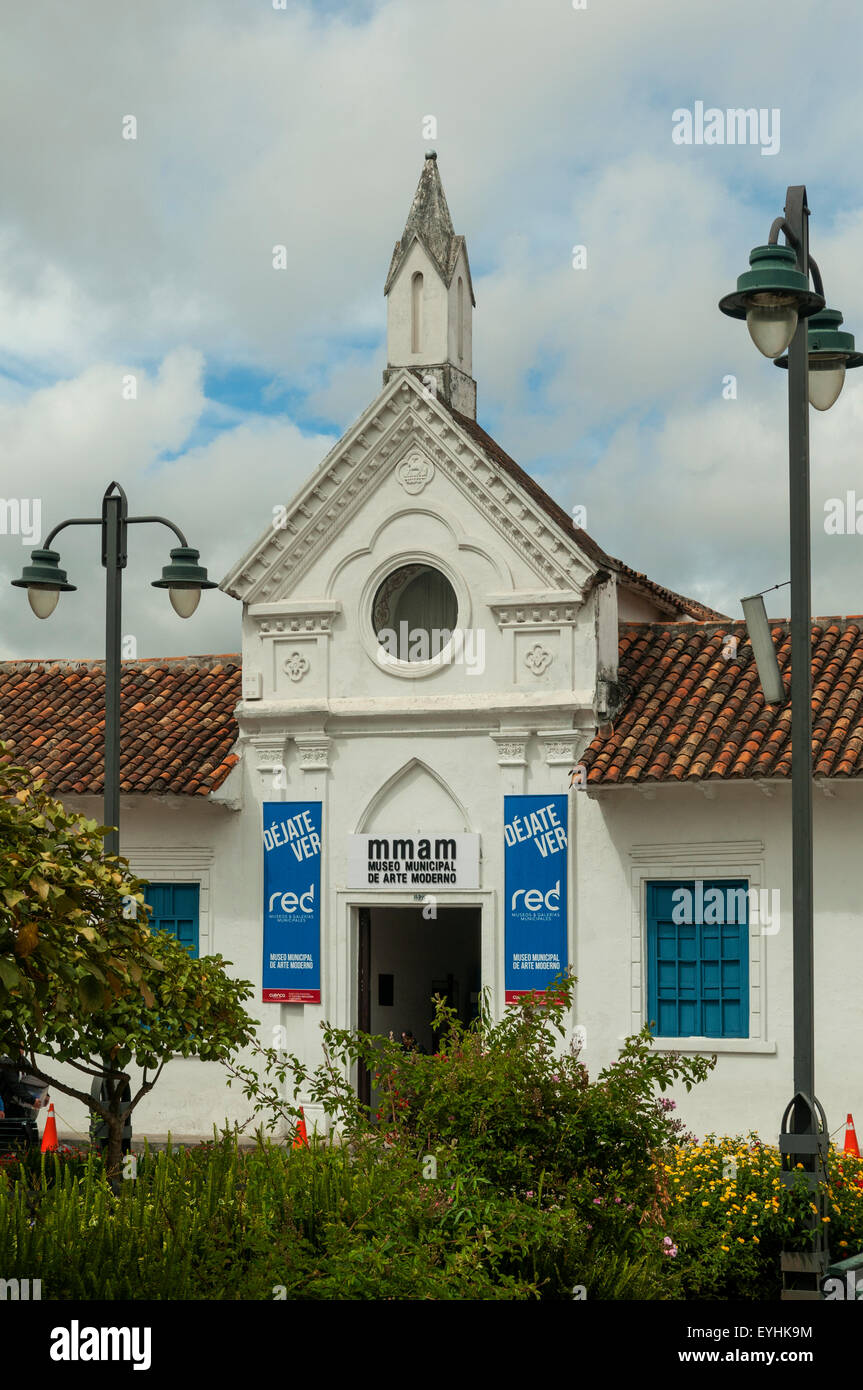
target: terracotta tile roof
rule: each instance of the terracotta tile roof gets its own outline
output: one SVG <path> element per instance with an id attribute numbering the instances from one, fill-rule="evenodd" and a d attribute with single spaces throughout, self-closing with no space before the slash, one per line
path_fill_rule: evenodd
<path id="1" fill-rule="evenodd" d="M 678 593 L 649 579 L 646 575 L 633 569 L 622 561 L 606 556 L 608 567 L 620 574 L 627 586 L 646 594 L 654 600 L 667 605 L 698 621 L 727 620 L 725 615 L 698 601 Z M 582 530 L 580 537 L 586 535 Z"/>
<path id="2" fill-rule="evenodd" d="M 617 573 L 625 584 L 648 597 L 671 617 L 681 615 L 698 620 L 723 620 L 725 616 L 712 608 L 660 585 L 608 554 L 582 529 L 575 526 L 572 517 L 546 493 L 539 483 L 502 449 L 498 443 L 473 419 L 462 414 L 439 398 L 439 402 L 447 408 L 462 429 L 478 444 L 485 454 L 508 474 L 570 538 L 574 539 L 587 556 L 603 569 Z"/>
<path id="3" fill-rule="evenodd" d="M 234 654 L 183 658 L 150 658 L 123 662 L 121 685 L 121 791 L 128 793 L 206 795 L 219 787 L 239 758 L 231 750 L 238 736 L 233 712 L 241 694 L 241 658 Z M 0 737 L 11 745 L 6 761 L 17 761 L 45 778 L 52 793 L 103 794 L 104 661 L 55 662 L 16 660 L 0 662 Z"/>
<path id="4" fill-rule="evenodd" d="M 583 757 L 588 785 L 618 785 L 789 777 L 791 768 L 790 705 L 766 707 L 764 702 L 753 655 L 743 622 L 685 624 L 633 623 L 621 624 L 619 678 L 628 696 L 609 733 L 596 734 Z M 812 628 L 813 775 L 818 778 L 863 776 L 863 616 L 814 618 Z M 787 622 L 771 622 L 779 664 L 788 689 L 790 674 L 790 636 Z M 729 636 L 737 639 L 737 656 L 723 657 Z"/>

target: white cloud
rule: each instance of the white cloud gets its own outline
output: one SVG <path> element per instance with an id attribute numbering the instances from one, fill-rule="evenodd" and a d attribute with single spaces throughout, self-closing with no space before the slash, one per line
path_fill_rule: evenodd
<path id="1" fill-rule="evenodd" d="M 289 499 L 333 444 L 331 437 L 305 435 L 287 419 L 256 418 L 238 424 L 167 462 L 159 460 L 164 451 L 178 450 L 200 422 L 207 404 L 201 388 L 201 354 L 184 348 L 167 356 L 156 375 L 139 374 L 137 400 L 123 400 L 120 387 L 125 367 L 102 363 L 77 377 L 0 407 L 0 470 L 8 497 L 40 499 L 43 537 L 59 522 L 70 517 L 99 516 L 102 493 L 117 478 L 127 493 L 130 515 L 164 515 L 182 530 L 213 578 L 218 581 L 267 525 L 275 503 Z M 62 531 L 53 544 L 78 592 L 64 595 L 54 616 L 44 623 L 34 619 L 22 591 L 7 587 L 30 556 L 18 536 L 0 535 L 0 584 L 3 617 L 2 656 L 101 657 L 104 653 L 104 585 L 97 527 L 72 527 Z M 124 576 L 124 632 L 137 637 L 139 655 L 235 650 L 239 643 L 239 605 L 219 592 L 204 594 L 198 613 L 186 624 L 177 619 L 162 593 L 150 587 L 178 541 L 167 528 L 148 524 L 129 528 L 129 564 Z"/>

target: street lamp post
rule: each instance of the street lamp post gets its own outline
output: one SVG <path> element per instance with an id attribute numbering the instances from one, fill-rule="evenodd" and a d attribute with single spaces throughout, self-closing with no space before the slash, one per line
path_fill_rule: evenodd
<path id="1" fill-rule="evenodd" d="M 739 277 L 737 291 L 721 299 L 719 308 L 730 317 L 745 318 L 758 350 L 788 370 L 791 606 L 792 867 L 793 953 L 793 1096 L 784 1113 L 780 1141 L 784 1183 L 793 1185 L 802 1166 L 817 1209 L 811 1218 L 812 1249 L 806 1253 L 782 1252 L 783 1298 L 816 1298 L 829 1260 L 823 1215 L 829 1133 L 825 1113 L 815 1094 L 811 675 L 809 403 L 822 411 L 834 403 L 840 393 L 846 368 L 863 364 L 863 355 L 855 353 L 853 336 L 839 331 L 842 315 L 826 308 L 820 273 L 809 252 L 807 199 L 805 186 L 788 187 L 784 215 L 773 222 L 767 245 L 755 248 L 750 255 L 750 271 Z M 779 231 L 784 234 L 786 246 L 778 246 Z"/>
<path id="2" fill-rule="evenodd" d="M 66 572 L 59 567 L 60 554 L 50 547 L 55 536 L 68 525 L 98 525 L 101 529 L 101 562 L 106 571 L 106 624 L 104 790 L 105 854 L 119 855 L 120 789 L 120 705 L 122 649 L 122 573 L 127 561 L 127 527 L 132 524 L 159 523 L 170 528 L 181 544 L 170 551 L 171 563 L 163 568 L 162 577 L 151 586 L 168 589 L 173 609 L 182 617 L 190 617 L 197 607 L 201 590 L 217 587 L 214 581 L 208 581 L 206 569 L 198 565 L 199 552 L 189 547 L 184 535 L 174 523 L 160 516 L 129 517 L 125 491 L 113 481 L 103 495 L 101 517 L 73 518 L 60 523 L 48 535 L 42 547 L 31 551 L 31 564 L 24 566 L 21 578 L 10 582 L 17 587 L 26 588 L 32 610 L 41 620 L 49 617 L 56 607 L 61 592 L 75 590 L 76 586 L 67 582 Z"/>

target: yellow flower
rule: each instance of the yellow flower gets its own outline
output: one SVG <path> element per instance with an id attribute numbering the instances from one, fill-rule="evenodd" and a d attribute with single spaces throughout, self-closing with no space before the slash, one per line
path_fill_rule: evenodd
<path id="1" fill-rule="evenodd" d="M 843 1240 L 838 1242 L 839 1247 L 843 1248 L 847 1248 L 848 1242 Z"/>
<path id="2" fill-rule="evenodd" d="M 728 1253 L 730 1251 L 730 1247 L 722 1244 L 721 1248 L 724 1252 Z"/>
<path id="3" fill-rule="evenodd" d="M 740 1237 L 737 1238 L 738 1243 L 745 1243 L 744 1238 Z"/>
<path id="4" fill-rule="evenodd" d="M 702 1207 L 708 1207 L 710 1202 L 706 1200 L 701 1203 Z"/>
<path id="5" fill-rule="evenodd" d="M 752 1240 L 753 1238 L 753 1243 L 760 1243 L 760 1241 L 758 1237 L 753 1235 Z"/>

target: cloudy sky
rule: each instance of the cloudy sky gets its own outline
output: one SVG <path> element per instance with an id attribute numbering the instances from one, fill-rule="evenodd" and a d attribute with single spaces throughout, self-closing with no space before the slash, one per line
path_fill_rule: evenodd
<path id="1" fill-rule="evenodd" d="M 119 479 L 135 513 L 166 513 L 185 530 L 214 578 L 222 577 L 378 391 L 385 359 L 384 279 L 429 146 L 434 146 L 456 230 L 467 237 L 476 297 L 474 358 L 479 420 L 566 508 L 587 507 L 586 528 L 608 551 L 660 581 L 738 616 L 740 596 L 787 579 L 787 380 L 716 307 L 783 206 L 787 183 L 808 184 L 813 245 L 829 301 L 863 342 L 863 180 L 859 72 L 863 19 L 846 0 L 726 0 L 720 7 L 683 0 L 531 0 L 349 0 L 284 0 L 148 0 L 148 4 L 43 2 L 4 8 L 0 74 L 3 203 L 0 212 L 0 496 L 41 500 L 41 537 L 64 517 L 96 514 L 107 483 Z M 824 502 L 863 490 L 863 373 L 854 373 L 831 412 L 811 415 L 814 613 L 863 612 L 863 536 L 824 534 Z M 0 658 L 102 656 L 104 611 L 96 529 L 75 528 L 59 539 L 63 562 L 79 589 L 43 624 L 9 583 L 29 556 L 31 538 L 0 533 Z M 142 656 L 237 651 L 240 606 L 218 591 L 205 596 L 194 619 L 183 623 L 149 582 L 167 559 L 170 533 L 134 527 L 125 585 L 124 627 Z M 749 146 L 675 144 L 672 112 L 695 104 L 779 110 L 779 152 Z M 771 615 L 786 614 L 787 589 L 768 599 Z M 272 247 L 287 246 L 287 269 L 273 270 Z M 585 246 L 587 266 L 573 268 L 573 246 Z M 127 376 L 137 378 L 137 399 L 123 399 Z M 736 400 L 723 397 L 726 376 L 736 377 Z M 422 135 L 428 115 L 437 121 L 437 138 Z"/>

